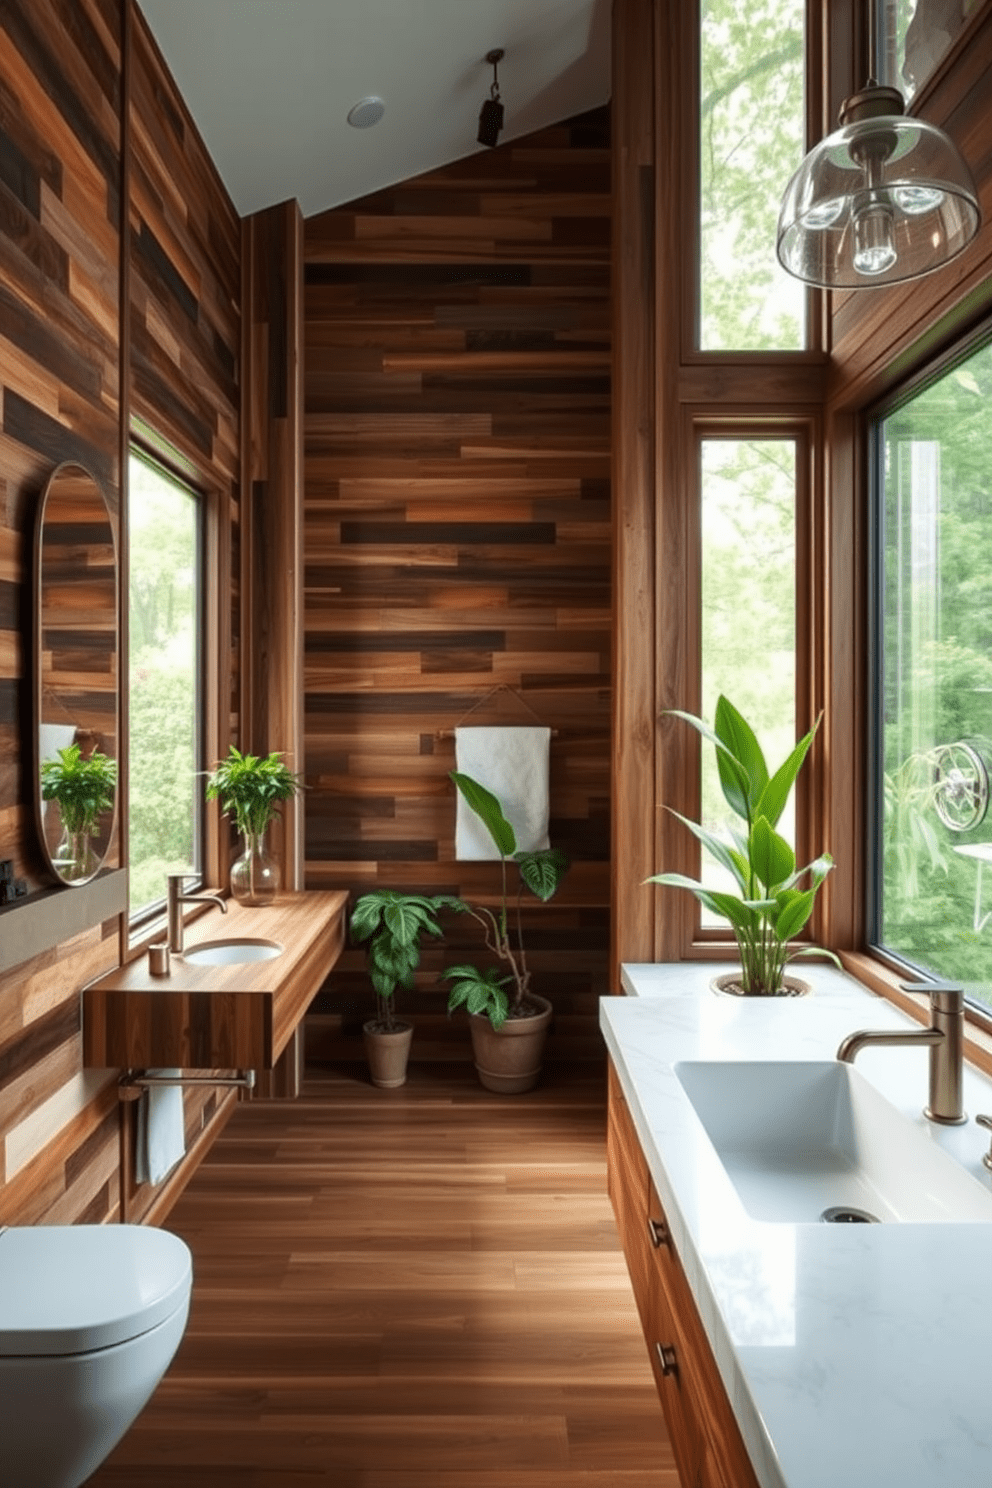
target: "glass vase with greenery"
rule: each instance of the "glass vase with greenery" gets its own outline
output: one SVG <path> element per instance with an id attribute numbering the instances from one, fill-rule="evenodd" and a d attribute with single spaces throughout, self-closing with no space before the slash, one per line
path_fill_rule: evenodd
<path id="1" fill-rule="evenodd" d="M 826 956 L 839 966 L 837 957 L 821 948 L 790 944 L 811 918 L 818 889 L 834 864 L 826 852 L 804 867 L 797 867 L 794 849 L 775 829 L 819 725 L 819 719 L 774 773 L 770 773 L 753 729 L 723 694 L 717 702 L 713 729 L 696 716 L 673 709 L 670 714 L 687 722 L 715 746 L 719 778 L 724 797 L 744 829 L 732 828 L 729 841 L 677 812 L 672 811 L 736 883 L 737 894 L 712 888 L 679 873 L 661 873 L 645 881 L 689 890 L 706 909 L 730 922 L 741 957 L 740 990 L 746 995 L 783 996 L 785 964 L 804 955 Z"/>
<path id="2" fill-rule="evenodd" d="M 55 863 L 62 877 L 72 882 L 91 877 L 98 865 L 92 847 L 92 839 L 100 834 L 100 816 L 113 808 L 117 781 L 117 762 L 96 748 L 85 756 L 78 742 L 57 750 L 57 758 L 43 761 L 40 768 L 41 794 L 44 801 L 54 800 L 59 807 L 63 832 L 62 842 L 56 852 Z"/>
<path id="3" fill-rule="evenodd" d="M 271 901 L 279 886 L 279 864 L 266 852 L 265 835 L 282 802 L 291 798 L 304 788 L 300 776 L 289 769 L 278 752 L 273 752 L 264 758 L 241 753 L 233 744 L 226 759 L 218 763 L 209 777 L 206 792 L 208 800 L 219 799 L 223 811 L 233 817 L 244 839 L 244 853 L 231 867 L 231 889 L 236 898 L 247 904 L 263 904 Z"/>
<path id="4" fill-rule="evenodd" d="M 442 977 L 453 982 L 448 1001 L 448 1012 L 464 1005 L 470 1013 L 485 1014 L 497 1032 L 509 1018 L 533 1017 L 537 1009 L 529 999 L 530 977 L 524 946 L 521 905 L 525 887 L 541 901 L 547 901 L 556 893 L 567 867 L 567 857 L 559 849 L 517 850 L 515 831 L 496 796 L 469 775 L 452 770 L 450 777 L 469 806 L 485 825 L 499 854 L 501 872 L 499 909 L 454 900 L 452 906 L 470 914 L 483 928 L 486 947 L 507 970 L 502 976 L 499 965 L 489 965 L 481 970 L 470 964 L 449 967 Z M 511 932 L 509 908 L 508 865 L 515 862 L 518 872 L 513 928 Z"/>

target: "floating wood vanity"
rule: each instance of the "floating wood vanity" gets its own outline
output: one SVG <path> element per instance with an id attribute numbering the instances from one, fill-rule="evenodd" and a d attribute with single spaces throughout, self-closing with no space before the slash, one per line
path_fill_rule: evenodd
<path id="1" fill-rule="evenodd" d="M 174 954 L 167 976 L 151 975 L 147 954 L 99 978 L 83 990 L 83 1063 L 89 1067 L 135 1069 L 163 1067 L 206 1070 L 229 1069 L 272 1070 L 292 1038 L 311 1001 L 338 958 L 344 943 L 346 891 L 282 892 L 270 906 L 249 908 L 229 899 L 226 915 L 214 908 L 186 926 L 186 952 L 207 942 L 264 938 L 282 944 L 284 951 L 270 960 L 230 965 L 195 965 Z"/>
<path id="2" fill-rule="evenodd" d="M 759 1488 L 671 1236 L 670 1231 L 612 1063 L 609 1067 L 608 1186 L 677 1467 L 683 1488 Z"/>

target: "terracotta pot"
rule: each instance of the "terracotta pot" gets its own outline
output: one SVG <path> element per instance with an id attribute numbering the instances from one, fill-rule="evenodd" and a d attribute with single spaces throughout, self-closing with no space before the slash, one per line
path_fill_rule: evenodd
<path id="1" fill-rule="evenodd" d="M 498 1031 L 494 1030 L 488 1017 L 483 1014 L 470 1015 L 470 1021 L 475 1066 L 480 1082 L 485 1089 L 498 1093 L 513 1094 L 528 1091 L 536 1085 L 540 1076 L 543 1051 L 552 1016 L 552 1006 L 545 998 L 531 995 L 528 1001 L 541 1009 L 535 1017 L 508 1019 Z"/>
<path id="2" fill-rule="evenodd" d="M 718 993 L 739 998 L 799 997 L 812 994 L 812 988 L 809 983 L 799 978 L 787 975 L 783 977 L 782 990 L 774 994 L 753 994 L 745 993 L 740 985 L 740 971 L 735 971 L 716 978 L 710 983 L 711 989 Z"/>
<path id="3" fill-rule="evenodd" d="M 379 1088 L 397 1088 L 405 1083 L 409 1053 L 413 1032 L 413 1025 L 398 1022 L 392 1031 L 383 1031 L 375 1021 L 363 1024 L 363 1039 L 373 1085 Z"/>

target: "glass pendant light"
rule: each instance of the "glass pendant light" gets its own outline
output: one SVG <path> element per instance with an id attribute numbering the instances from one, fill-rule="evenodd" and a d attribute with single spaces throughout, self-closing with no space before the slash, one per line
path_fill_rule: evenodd
<path id="1" fill-rule="evenodd" d="M 976 189 L 969 168 L 950 139 L 940 129 L 918 118 L 905 116 L 901 92 L 869 79 L 865 88 L 842 103 L 838 128 L 807 155 L 787 187 L 778 221 L 777 254 L 783 267 L 797 278 L 826 288 L 867 288 L 915 278 L 939 268 L 962 252 L 978 231 L 980 215 Z M 869 3 L 869 58 L 875 63 L 874 5 Z"/>

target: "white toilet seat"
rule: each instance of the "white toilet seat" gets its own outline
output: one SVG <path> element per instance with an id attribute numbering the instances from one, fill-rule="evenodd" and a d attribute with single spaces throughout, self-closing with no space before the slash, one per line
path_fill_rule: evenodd
<path id="1" fill-rule="evenodd" d="M 187 1303 L 192 1281 L 191 1255 L 185 1243 L 167 1231 L 135 1225 L 16 1227 L 0 1231 L 0 1358 L 43 1356 L 51 1358 L 92 1352 L 131 1340 L 155 1328 Z"/>

